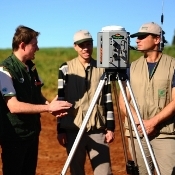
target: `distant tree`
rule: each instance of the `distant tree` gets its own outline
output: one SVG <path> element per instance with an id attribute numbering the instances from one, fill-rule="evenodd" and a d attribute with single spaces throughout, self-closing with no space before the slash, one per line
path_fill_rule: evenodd
<path id="1" fill-rule="evenodd" d="M 172 45 L 175 45 L 175 31 L 174 29 L 174 34 L 173 38 Z"/>

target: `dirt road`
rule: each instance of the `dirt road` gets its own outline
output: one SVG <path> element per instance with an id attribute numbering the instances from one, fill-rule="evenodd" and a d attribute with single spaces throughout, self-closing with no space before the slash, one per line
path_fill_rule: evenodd
<path id="1" fill-rule="evenodd" d="M 65 163 L 67 157 L 65 149 L 59 145 L 56 136 L 56 119 L 51 114 L 43 113 L 41 119 L 42 125 L 42 129 L 40 137 L 39 151 L 38 164 L 37 171 L 36 175 L 59 175 L 64 167 Z M 115 139 L 113 143 L 110 143 L 111 162 L 114 175 L 123 175 L 127 174 L 125 170 L 126 163 L 125 162 L 124 153 L 121 138 L 121 133 L 119 127 L 118 121 L 116 116 L 116 124 Z M 86 173 L 87 175 L 91 175 L 93 174 L 89 160 L 87 158 L 87 161 L 85 167 Z M 2 174 L 1 167 L 2 167 L 2 163 L 0 161 L 0 174 Z M 69 172 L 67 171 L 66 175 L 69 175 Z"/>

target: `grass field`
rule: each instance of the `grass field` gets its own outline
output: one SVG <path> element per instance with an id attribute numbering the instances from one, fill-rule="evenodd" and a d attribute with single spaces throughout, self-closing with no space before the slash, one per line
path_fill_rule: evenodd
<path id="1" fill-rule="evenodd" d="M 37 171 L 36 175 L 58 175 L 61 171 L 66 162 L 67 156 L 65 149 L 59 144 L 57 140 L 56 123 L 56 118 L 52 116 L 48 113 L 44 113 L 41 118 L 42 130 L 40 135 L 39 150 Z M 61 64 L 66 61 L 76 57 L 76 52 L 71 48 L 44 48 L 37 52 L 35 62 L 37 66 L 39 73 L 45 84 L 43 91 L 44 95 L 49 99 L 52 99 L 57 93 L 57 85 L 58 69 Z M 114 175 L 126 175 L 126 171 L 125 168 L 126 164 L 124 155 L 124 151 L 122 143 L 121 133 L 116 107 L 114 102 L 114 113 L 116 117 L 115 121 L 116 121 L 115 137 L 114 142 L 110 143 L 110 147 L 111 163 Z M 0 62 L 11 54 L 11 50 L 7 49 L 5 50 L 0 50 Z M 89 159 L 86 160 L 85 170 L 87 175 L 91 175 L 93 174 Z M 169 47 L 163 52 L 175 57 L 175 47 Z M 130 62 L 136 59 L 141 55 L 135 51 L 130 51 Z M 0 160 L 0 174 L 2 174 L 2 163 Z M 96 58 L 96 49 L 94 49 L 93 57 Z M 126 141 L 127 145 L 127 138 Z"/>
<path id="2" fill-rule="evenodd" d="M 43 92 L 46 97 L 51 100 L 57 93 L 57 83 L 58 71 L 59 67 L 62 63 L 75 57 L 76 57 L 76 53 L 73 48 L 41 48 L 36 54 L 36 58 L 34 61 L 36 64 L 36 66 L 40 76 L 44 83 Z M 4 60 L 7 57 L 12 53 L 11 49 L 0 49 L 0 61 Z M 175 57 L 175 46 L 170 46 L 172 47 L 165 47 L 164 52 L 165 53 Z M 130 54 L 130 62 L 131 62 L 136 59 L 142 54 L 136 51 L 131 51 Z M 97 49 L 95 48 L 94 47 L 93 58 L 96 58 L 96 53 Z"/>

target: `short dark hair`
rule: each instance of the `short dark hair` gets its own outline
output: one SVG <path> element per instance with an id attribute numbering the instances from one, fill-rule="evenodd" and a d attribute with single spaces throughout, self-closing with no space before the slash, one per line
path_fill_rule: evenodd
<path id="1" fill-rule="evenodd" d="M 20 43 L 23 42 L 26 44 L 29 44 L 32 39 L 38 37 L 40 33 L 28 27 L 21 25 L 17 27 L 15 33 L 13 37 L 12 43 L 12 47 L 13 51 L 14 51 L 18 50 L 19 46 Z"/>

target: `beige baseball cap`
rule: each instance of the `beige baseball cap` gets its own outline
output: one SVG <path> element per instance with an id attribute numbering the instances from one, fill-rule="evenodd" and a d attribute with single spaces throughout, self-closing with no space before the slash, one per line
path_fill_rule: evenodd
<path id="1" fill-rule="evenodd" d="M 82 43 L 86 41 L 93 41 L 92 37 L 89 31 L 87 30 L 80 30 L 75 33 L 73 38 L 74 44 L 78 44 Z"/>
<path id="2" fill-rule="evenodd" d="M 142 25 L 137 33 L 130 35 L 131 38 L 137 37 L 143 35 L 147 34 L 151 34 L 160 35 L 162 30 L 160 26 L 157 24 L 153 22 L 149 22 L 151 23 L 146 23 Z"/>

